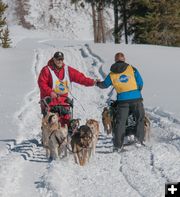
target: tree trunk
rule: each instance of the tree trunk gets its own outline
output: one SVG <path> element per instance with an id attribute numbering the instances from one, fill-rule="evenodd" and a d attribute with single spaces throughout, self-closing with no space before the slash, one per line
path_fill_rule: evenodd
<path id="1" fill-rule="evenodd" d="M 104 19 L 103 12 L 104 8 L 103 1 L 100 8 L 100 19 L 101 29 L 101 33 L 102 37 L 101 35 L 101 40 L 104 44 L 106 42 L 105 37 L 105 30 Z"/>
<path id="2" fill-rule="evenodd" d="M 127 17 L 126 13 L 127 15 L 126 10 L 126 0 L 123 0 L 123 22 L 125 37 L 125 43 L 128 44 L 128 40 L 127 29 Z"/>
<path id="3" fill-rule="evenodd" d="M 98 4 L 97 8 L 98 16 L 98 30 L 97 35 L 98 37 L 97 42 L 100 43 L 102 42 L 105 43 L 105 39 L 104 26 L 104 22 L 103 9 L 104 11 L 103 1 L 101 0 Z"/>
<path id="4" fill-rule="evenodd" d="M 94 42 L 97 43 L 101 43 L 101 42 L 105 43 L 106 39 L 105 41 L 105 37 L 104 20 L 103 11 L 104 9 L 103 0 L 101 0 L 101 1 L 97 3 L 94 1 L 91 2 L 92 12 L 93 22 L 94 38 Z"/>
<path id="5" fill-rule="evenodd" d="M 119 9 L 118 11 L 119 4 L 118 6 L 118 0 L 114 0 L 114 35 L 115 43 L 120 43 L 119 29 L 118 20 L 119 22 L 119 17 L 118 13 Z"/>
<path id="6" fill-rule="evenodd" d="M 95 5 L 94 0 L 91 4 L 92 8 L 92 11 L 93 23 L 94 37 L 94 42 L 97 43 L 97 26 L 96 13 Z"/>
<path id="7" fill-rule="evenodd" d="M 75 11 L 79 10 L 77 8 L 77 0 L 75 3 Z"/>
<path id="8" fill-rule="evenodd" d="M 98 21 L 96 22 L 98 22 L 97 27 L 98 31 L 97 29 L 97 42 L 100 43 L 102 38 L 101 33 L 101 21 L 100 17 L 101 19 L 100 14 L 100 8 L 98 4 L 97 10 L 98 14 L 97 13 L 98 17 Z"/>

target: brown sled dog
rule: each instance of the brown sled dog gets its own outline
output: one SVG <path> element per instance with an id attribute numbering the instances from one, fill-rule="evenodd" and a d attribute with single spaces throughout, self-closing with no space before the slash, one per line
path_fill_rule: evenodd
<path id="1" fill-rule="evenodd" d="M 111 132 L 112 134 L 112 118 L 110 114 L 110 110 L 106 107 L 104 107 L 102 114 L 102 121 L 104 129 L 104 130 L 107 134 L 108 136 Z"/>
<path id="2" fill-rule="evenodd" d="M 148 140 L 149 141 L 150 140 L 150 136 L 151 128 L 150 129 L 151 125 L 150 120 L 147 115 L 148 114 L 145 114 L 144 125 L 145 137 L 145 141 Z"/>
<path id="3" fill-rule="evenodd" d="M 112 116 L 110 114 L 110 109 L 109 111 L 108 107 L 104 107 L 102 114 L 102 121 L 104 128 L 104 130 L 108 133 L 106 134 L 110 134 L 112 131 Z M 151 133 L 150 125 L 150 121 L 147 114 L 145 114 L 144 123 L 145 141 L 146 140 L 150 140 L 150 131 Z"/>
<path id="4" fill-rule="evenodd" d="M 97 140 L 98 142 L 99 132 L 100 132 L 99 127 L 99 122 L 93 119 L 90 119 L 86 121 L 86 125 L 91 129 L 93 137 L 92 135 L 92 151 L 93 155 L 95 155 Z"/>
<path id="5" fill-rule="evenodd" d="M 92 132 L 90 128 L 86 125 L 82 125 L 78 130 L 78 131 L 74 133 L 71 137 L 71 143 L 72 151 L 74 154 L 75 162 L 80 165 L 82 166 L 86 164 L 89 161 L 91 149 L 92 149 Z"/>
<path id="6" fill-rule="evenodd" d="M 66 149 L 67 141 L 68 128 L 66 124 L 65 127 L 62 127 L 60 123 L 58 121 L 58 115 L 54 113 L 49 112 L 42 120 L 42 141 L 43 145 L 46 150 L 46 156 L 51 159 L 58 159 L 62 152 L 64 151 L 65 157 L 67 154 L 67 147 Z"/>

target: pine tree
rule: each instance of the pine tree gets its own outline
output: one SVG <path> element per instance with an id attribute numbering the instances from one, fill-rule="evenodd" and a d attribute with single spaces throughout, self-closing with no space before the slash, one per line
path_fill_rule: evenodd
<path id="1" fill-rule="evenodd" d="M 9 37 L 9 30 L 7 26 L 3 31 L 2 31 L 0 36 L 2 44 L 1 42 L 1 44 L 3 48 L 10 48 L 11 41 Z"/>
<path id="2" fill-rule="evenodd" d="M 132 41 L 135 43 L 144 43 L 145 41 L 143 37 L 151 28 L 151 24 L 148 24 L 147 20 L 146 22 L 146 18 L 147 14 L 151 12 L 150 4 L 149 0 L 134 0 L 133 2 L 132 0 L 129 6 L 129 21 L 128 19 L 129 27 L 129 34 L 134 36 Z"/>
<path id="3" fill-rule="evenodd" d="M 125 43 L 128 44 L 129 28 L 129 26 L 128 21 L 130 16 L 129 13 L 129 8 L 130 0 L 119 0 L 120 11 L 119 9 L 120 14 L 118 15 L 120 15 L 119 19 L 121 22 L 119 26 L 119 30 L 121 31 L 121 35 L 122 37 L 122 32 L 124 32 Z"/>
<path id="4" fill-rule="evenodd" d="M 128 34 L 129 36 L 128 28 L 129 10 L 128 11 L 129 5 L 130 0 L 114 0 L 110 2 L 113 4 L 114 10 L 114 29 L 113 36 L 114 34 L 115 43 L 120 43 L 121 40 L 124 33 L 125 40 L 125 43 L 128 43 Z"/>
<path id="5" fill-rule="evenodd" d="M 170 46 L 180 46 L 180 1 L 178 0 L 135 0 L 131 2 L 129 11 L 130 9 L 129 31 L 132 36 L 133 34 L 133 42 L 135 43 L 150 44 L 154 44 Z"/>
<path id="6" fill-rule="evenodd" d="M 7 26 L 4 30 L 4 26 L 6 25 L 6 19 L 7 18 L 3 17 L 3 15 L 8 6 L 1 1 L 3 0 L 0 0 L 0 46 L 2 46 L 4 48 L 9 48 L 10 46 L 10 42 L 11 44 L 9 37 L 9 31 Z"/>
<path id="7" fill-rule="evenodd" d="M 5 19 L 6 21 L 6 19 L 7 18 L 3 17 L 3 15 L 8 6 L 1 1 L 3 0 L 0 0 L 0 31 L 2 28 L 6 23 Z"/>

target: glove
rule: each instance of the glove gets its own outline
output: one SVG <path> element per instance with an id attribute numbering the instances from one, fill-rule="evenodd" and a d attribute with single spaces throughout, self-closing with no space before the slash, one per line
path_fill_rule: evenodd
<path id="1" fill-rule="evenodd" d="M 70 105 L 70 107 L 74 108 L 73 107 L 73 99 L 70 99 L 68 96 L 65 101 L 66 102 Z"/>
<path id="2" fill-rule="evenodd" d="M 95 86 L 98 86 L 98 83 L 102 81 L 100 79 L 96 79 L 94 83 Z"/>

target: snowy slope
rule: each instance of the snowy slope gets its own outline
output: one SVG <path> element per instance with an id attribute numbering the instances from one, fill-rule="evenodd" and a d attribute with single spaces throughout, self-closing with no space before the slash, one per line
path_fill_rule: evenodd
<path id="1" fill-rule="evenodd" d="M 83 3 L 84 7 L 80 6 L 81 2 L 79 2 L 75 10 L 75 5 L 71 4 L 69 0 L 45 0 L 47 1 L 41 0 L 2 0 L 9 6 L 5 14 L 7 18 L 7 21 L 11 28 L 12 25 L 23 24 L 24 27 L 38 30 L 39 32 L 49 34 L 51 37 L 56 38 L 63 40 L 93 40 L 93 32 L 92 17 L 92 13 L 90 4 Z M 104 13 L 105 19 L 105 29 L 107 40 L 111 39 L 112 35 L 109 33 L 113 27 L 113 19 L 112 21 L 113 16 L 112 9 L 106 8 Z M 24 2 L 23 7 L 21 2 Z"/>
<path id="2" fill-rule="evenodd" d="M 49 163 L 45 156 L 45 152 L 40 144 L 41 134 L 40 126 L 41 118 L 38 102 L 39 98 L 39 92 L 36 83 L 31 83 L 34 88 L 28 93 L 22 106 L 15 114 L 16 133 L 14 137 L 9 134 L 1 141 L 3 149 L 0 153 L 0 167 L 1 171 L 0 176 L 0 195 L 4 196 L 45 196 L 100 196 L 107 197 L 111 196 L 115 197 L 122 196 L 144 196 L 151 197 L 164 195 L 164 183 L 171 181 L 178 181 L 180 176 L 179 164 L 180 162 L 180 121 L 169 114 L 157 108 L 147 108 L 146 110 L 152 122 L 152 137 L 147 147 L 143 147 L 138 149 L 133 146 L 126 147 L 127 151 L 120 154 L 112 153 L 112 141 L 111 136 L 106 136 L 103 131 L 101 123 L 100 128 L 101 132 L 98 143 L 95 157 L 90 159 L 90 163 L 84 167 L 80 167 L 75 164 L 71 154 L 66 158 L 62 160 Z M 24 40 L 16 46 L 16 52 L 23 49 L 29 53 L 33 59 L 29 65 L 29 72 L 32 66 L 32 73 L 25 72 L 27 74 L 34 75 L 30 81 L 36 80 L 40 70 L 46 63 L 53 53 L 60 48 L 65 54 L 65 62 L 73 66 L 92 78 L 101 78 L 101 69 L 99 69 L 105 60 L 94 53 L 92 53 L 93 49 L 87 44 L 73 43 L 71 44 L 54 41 L 38 42 L 31 40 Z M 74 117 L 80 117 L 82 125 L 86 118 L 95 118 L 101 122 L 101 116 L 102 108 L 105 104 L 109 90 L 101 91 L 94 87 L 87 88 L 74 84 L 72 94 L 76 98 L 75 102 Z M 5 133 L 1 131 L 1 137 Z M 6 149 L 2 144 L 6 144 Z M 136 50 L 140 49 L 137 45 Z M 31 50 L 34 54 L 30 54 Z M 1 128 L 4 128 L 2 123 Z"/>
<path id="3" fill-rule="evenodd" d="M 164 197 L 166 182 L 175 182 L 180 181 L 180 114 L 179 106 L 180 94 L 176 88 L 180 84 L 179 71 L 179 61 L 178 56 L 180 48 L 140 45 L 133 45 L 95 44 L 81 41 L 85 39 L 91 40 L 89 23 L 82 21 L 81 13 L 77 14 L 78 21 L 74 27 L 74 20 L 70 15 L 76 14 L 69 7 L 62 9 L 62 13 L 52 13 L 55 17 L 68 16 L 64 18 L 73 22 L 65 32 L 58 29 L 59 39 L 55 39 L 57 32 L 56 27 L 49 27 L 47 22 L 42 28 L 51 28 L 50 33 L 40 30 L 25 30 L 21 27 L 14 25 L 17 21 L 13 13 L 15 1 L 3 0 L 9 3 L 9 16 L 11 35 L 14 42 L 14 47 L 10 49 L 0 49 L 0 118 L 0 196 L 5 197 L 73 197 L 138 197 L 142 196 L 149 197 Z M 71 154 L 66 158 L 49 163 L 45 156 L 45 151 L 41 145 L 41 117 L 39 103 L 39 90 L 37 84 L 37 78 L 40 70 L 57 50 L 63 51 L 65 55 L 65 63 L 83 72 L 89 77 L 102 79 L 109 71 L 109 67 L 113 61 L 114 53 L 121 51 L 127 55 L 127 61 L 137 67 L 143 75 L 145 83 L 143 92 L 145 100 L 146 111 L 152 122 L 151 140 L 146 146 L 138 149 L 134 146 L 127 146 L 125 151 L 120 154 L 112 153 L 112 138 L 104 133 L 101 121 L 101 114 L 111 89 L 100 90 L 96 87 L 84 87 L 73 83 L 72 93 L 75 98 L 74 117 L 81 118 L 82 125 L 88 117 L 96 119 L 100 122 L 100 134 L 95 156 L 91 158 L 89 163 L 83 167 L 76 165 Z M 31 13 L 26 19 L 40 27 L 39 18 L 41 13 L 37 11 L 40 0 L 35 1 L 29 0 Z M 49 1 L 43 1 L 43 10 L 47 11 Z M 70 1 L 55 1 L 64 5 Z M 85 30 L 81 30 L 82 25 L 85 25 Z M 84 38 L 84 31 L 88 32 Z M 63 39 L 70 38 L 67 42 Z M 68 21 L 62 21 L 64 25 Z M 79 40 L 74 42 L 73 38 Z M 78 32 L 77 36 L 73 32 Z"/>

